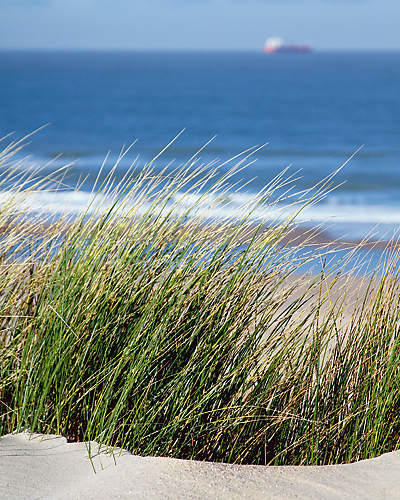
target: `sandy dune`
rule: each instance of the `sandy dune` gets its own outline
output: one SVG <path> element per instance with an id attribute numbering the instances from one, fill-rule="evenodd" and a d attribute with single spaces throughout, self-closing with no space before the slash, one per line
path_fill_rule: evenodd
<path id="1" fill-rule="evenodd" d="M 7 499 L 137 499 L 242 499 L 381 499 L 400 498 L 400 452 L 389 453 L 378 458 L 349 465 L 318 467 L 280 467 L 240 466 L 195 462 L 165 458 L 143 457 L 134 456 L 124 451 L 115 450 L 115 459 L 101 450 L 97 444 L 92 442 L 93 466 L 88 458 L 87 447 L 84 443 L 68 444 L 64 438 L 56 436 L 20 434 L 8 435 L 0 439 L 0 499 Z"/>

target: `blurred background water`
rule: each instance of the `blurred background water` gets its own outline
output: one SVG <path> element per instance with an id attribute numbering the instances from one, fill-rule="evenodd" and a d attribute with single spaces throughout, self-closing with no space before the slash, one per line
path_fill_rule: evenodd
<path id="1" fill-rule="evenodd" d="M 182 129 L 187 129 L 155 164 L 160 169 L 173 160 L 175 166 L 184 162 L 208 140 L 217 136 L 201 154 L 202 161 L 207 162 L 218 158 L 223 161 L 249 147 L 269 143 L 255 155 L 258 160 L 240 174 L 245 181 L 255 178 L 238 198 L 237 207 L 289 164 L 292 172 L 302 169 L 295 186 L 300 190 L 309 187 L 339 167 L 363 144 L 362 149 L 334 179 L 340 187 L 302 215 L 302 222 L 310 225 L 322 223 L 333 236 L 349 239 L 361 238 L 373 228 L 376 236 L 389 238 L 400 223 L 400 53 L 336 53 L 324 52 L 299 55 L 287 54 L 270 56 L 253 52 L 89 52 L 1 51 L 0 56 L 0 136 L 13 131 L 18 138 L 47 123 L 52 124 L 35 135 L 23 152 L 31 157 L 22 165 L 43 164 L 62 152 L 51 168 L 74 161 L 68 181 L 72 185 L 89 174 L 78 195 L 64 192 L 44 194 L 39 202 L 44 206 L 79 210 L 86 202 L 98 170 L 107 152 L 111 150 L 110 167 L 123 146 L 138 140 L 130 154 L 121 162 L 117 175 L 121 177 L 138 154 L 140 166 L 149 161 Z M 229 207 L 235 211 L 235 198 Z"/>

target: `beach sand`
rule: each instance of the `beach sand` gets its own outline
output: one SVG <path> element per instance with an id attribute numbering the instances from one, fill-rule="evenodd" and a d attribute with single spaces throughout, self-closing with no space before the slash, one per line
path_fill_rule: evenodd
<path id="1" fill-rule="evenodd" d="M 352 464 L 332 466 L 282 467 L 244 466 L 209 463 L 175 459 L 135 456 L 118 449 L 114 449 L 114 457 L 108 454 L 95 443 L 91 443 L 92 463 L 88 457 L 88 445 L 84 443 L 68 443 L 64 437 L 22 433 L 0 438 L 0 499 L 7 499 L 159 499 L 340 499 L 391 499 L 400 498 L 400 451 L 386 454 L 380 457 Z"/>

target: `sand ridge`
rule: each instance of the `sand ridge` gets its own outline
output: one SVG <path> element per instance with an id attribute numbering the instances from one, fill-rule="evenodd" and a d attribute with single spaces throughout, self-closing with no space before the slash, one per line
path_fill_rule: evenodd
<path id="1" fill-rule="evenodd" d="M 103 447 L 91 442 L 92 462 L 88 457 L 88 443 L 67 443 L 66 439 L 61 436 L 20 433 L 0 437 L 0 499 L 149 499 L 302 499 L 400 499 L 400 451 L 389 453 L 377 458 L 346 465 L 314 467 L 274 467 L 230 465 L 164 458 L 135 456 L 116 448 L 112 457 Z"/>

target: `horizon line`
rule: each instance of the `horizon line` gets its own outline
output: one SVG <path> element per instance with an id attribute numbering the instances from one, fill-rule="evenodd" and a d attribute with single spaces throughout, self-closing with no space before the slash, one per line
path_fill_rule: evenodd
<path id="1" fill-rule="evenodd" d="M 14 51 L 27 52 L 95 52 L 156 52 L 160 53 L 183 52 L 187 53 L 200 52 L 204 53 L 231 52 L 259 53 L 263 53 L 263 48 L 229 48 L 231 49 L 223 48 L 134 48 L 120 47 L 122 48 L 88 47 L 79 48 L 75 47 L 0 47 L 0 52 Z M 312 48 L 311 53 L 330 52 L 400 52 L 400 47 L 394 48 L 373 48 L 369 47 L 365 48 Z"/>

